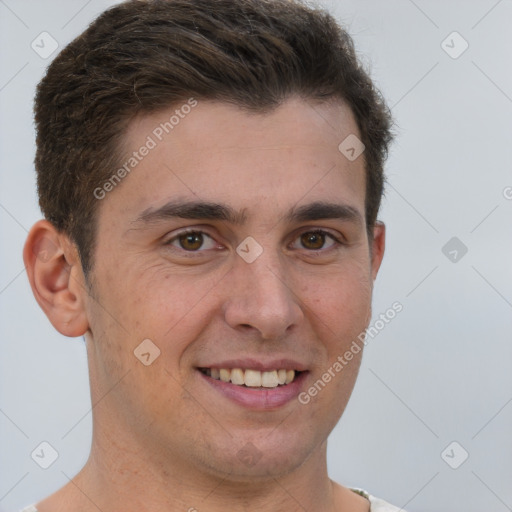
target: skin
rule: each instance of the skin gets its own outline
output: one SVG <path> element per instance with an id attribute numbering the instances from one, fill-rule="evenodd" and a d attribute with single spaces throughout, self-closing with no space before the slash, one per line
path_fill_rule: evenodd
<path id="1" fill-rule="evenodd" d="M 34 295 L 56 329 L 66 336 L 86 336 L 93 409 L 93 438 L 90 458 L 80 473 L 62 489 L 37 505 L 40 512 L 119 510 L 127 512 L 155 510 L 213 512 L 229 510 L 290 511 L 369 511 L 369 501 L 328 479 L 326 463 L 327 438 L 344 411 L 358 374 L 362 351 L 306 406 L 295 399 L 274 409 L 256 410 L 238 405 L 207 384 L 196 368 L 232 358 L 290 358 L 305 364 L 308 371 L 300 391 L 309 389 L 369 324 L 373 283 L 384 253 L 385 228 L 379 222 L 373 229 L 373 239 L 369 241 L 364 215 L 365 193 L 364 156 L 350 162 L 337 148 L 349 134 L 360 135 L 350 109 L 340 101 L 317 103 L 292 97 L 271 114 L 251 114 L 224 103 L 202 102 L 99 203 L 97 241 L 89 283 L 84 277 L 74 244 L 45 220 L 34 224 L 23 253 Z M 245 214 L 244 225 L 218 220 L 167 218 L 146 223 L 137 221 L 141 214 L 174 200 L 219 202 Z M 286 221 L 288 210 L 317 201 L 331 202 L 351 207 L 356 218 Z M 141 146 L 159 123 L 168 119 L 175 109 L 134 119 L 126 134 L 127 156 Z M 162 351 L 149 367 L 134 357 L 134 349 L 148 337 Z M 253 263 L 247 263 L 235 250 L 250 235 L 264 250 Z M 250 442 L 261 458 L 251 466 L 236 455 Z M 189 227 L 207 234 L 198 240 L 176 237 Z M 325 238 L 300 237 L 316 229 L 327 231 Z M 344 241 L 337 245 L 327 234 Z"/>

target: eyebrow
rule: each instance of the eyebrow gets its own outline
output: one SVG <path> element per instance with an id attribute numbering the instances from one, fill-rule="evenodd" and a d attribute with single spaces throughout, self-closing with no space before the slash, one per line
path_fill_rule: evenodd
<path id="1" fill-rule="evenodd" d="M 222 221 L 241 226 L 245 224 L 247 220 L 246 209 L 238 211 L 227 205 L 212 202 L 194 201 L 171 201 L 158 208 L 150 208 L 141 213 L 133 222 L 134 227 L 142 227 L 146 225 L 160 222 L 177 218 L 199 220 Z M 321 201 L 317 201 L 300 207 L 294 207 L 285 215 L 284 220 L 288 222 L 303 222 L 319 220 L 333 219 L 352 222 L 359 225 L 363 225 L 363 216 L 355 207 L 348 205 Z"/>

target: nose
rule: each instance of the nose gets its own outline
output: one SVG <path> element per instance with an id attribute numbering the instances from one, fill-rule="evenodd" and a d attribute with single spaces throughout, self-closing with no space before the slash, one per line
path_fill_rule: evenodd
<path id="1" fill-rule="evenodd" d="M 240 258 L 236 263 L 229 278 L 230 284 L 227 291 L 225 304 L 223 309 L 225 320 L 230 327 L 238 331 L 252 331 L 257 332 L 260 339 L 269 340 L 278 340 L 291 332 L 294 326 L 299 325 L 303 318 L 303 310 L 300 304 L 297 287 L 289 277 L 290 272 L 279 260 L 278 256 L 271 258 L 262 255 L 255 262 L 247 263 Z"/>

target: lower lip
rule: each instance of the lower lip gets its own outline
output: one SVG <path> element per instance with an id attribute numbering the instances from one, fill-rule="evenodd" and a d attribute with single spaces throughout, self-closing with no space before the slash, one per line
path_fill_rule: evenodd
<path id="1" fill-rule="evenodd" d="M 212 378 L 197 370 L 201 377 L 210 385 L 226 397 L 239 405 L 253 409 L 267 410 L 281 407 L 290 402 L 298 396 L 308 372 L 302 372 L 296 377 L 292 383 L 274 388 L 252 388 L 237 385 Z"/>

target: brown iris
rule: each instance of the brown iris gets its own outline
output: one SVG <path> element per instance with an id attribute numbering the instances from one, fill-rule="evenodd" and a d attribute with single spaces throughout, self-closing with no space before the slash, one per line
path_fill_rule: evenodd
<path id="1" fill-rule="evenodd" d="M 325 234 L 318 232 L 308 232 L 301 235 L 301 241 L 305 247 L 312 249 L 321 249 L 325 243 Z"/>
<path id="2" fill-rule="evenodd" d="M 203 243 L 203 235 L 200 233 L 186 233 L 179 237 L 180 244 L 183 249 L 192 251 L 200 249 Z"/>

